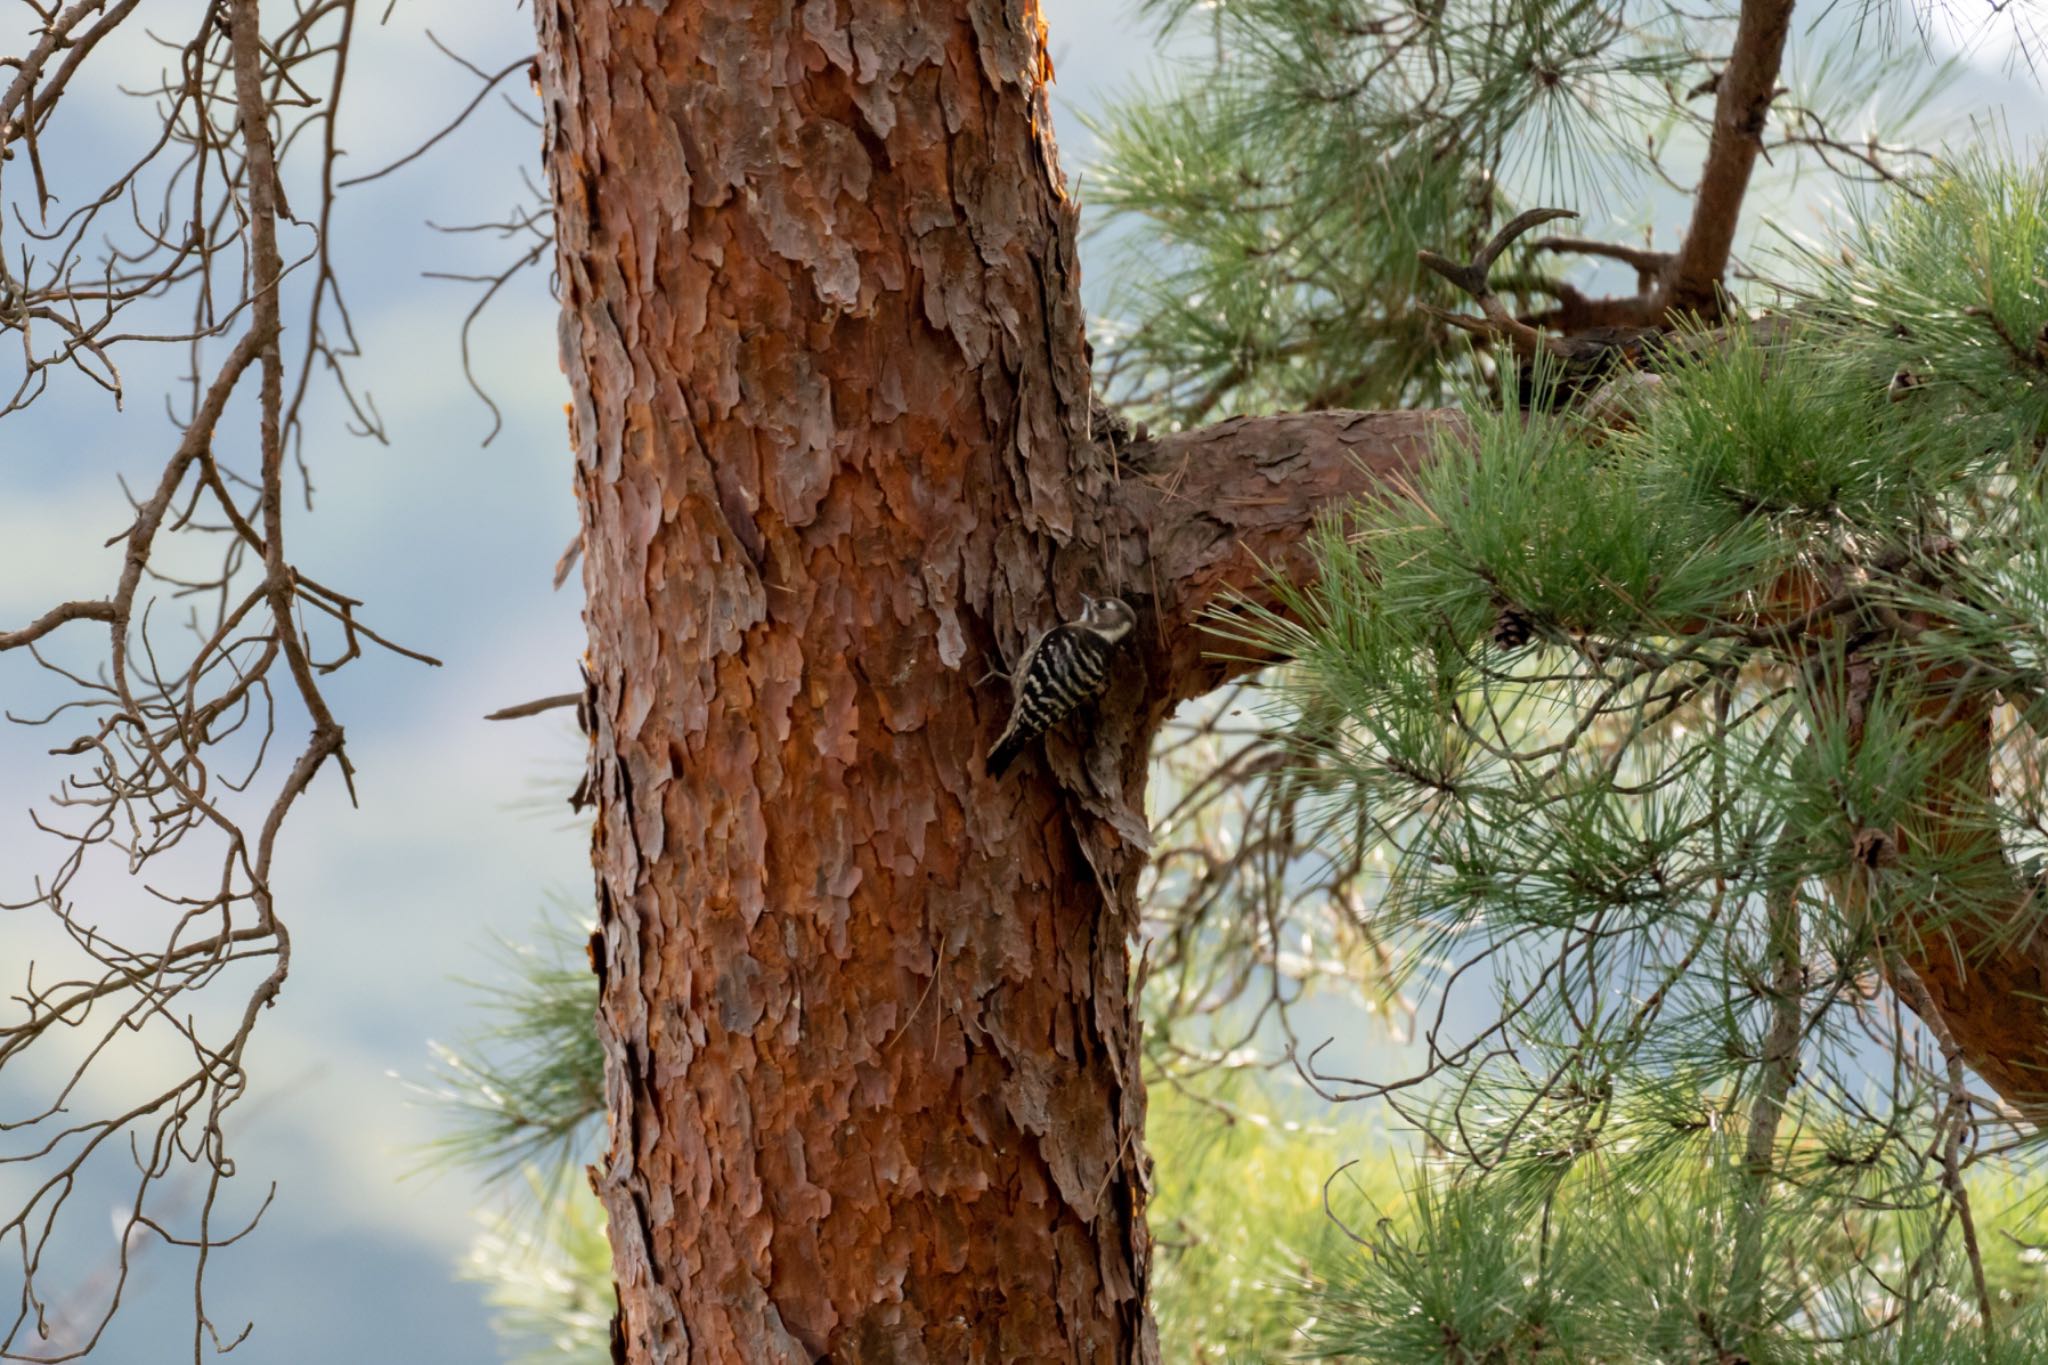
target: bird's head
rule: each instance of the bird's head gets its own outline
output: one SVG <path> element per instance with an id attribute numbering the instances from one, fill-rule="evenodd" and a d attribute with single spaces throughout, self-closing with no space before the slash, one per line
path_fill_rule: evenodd
<path id="1" fill-rule="evenodd" d="M 1135 611 L 1119 598 L 1094 598 L 1083 594 L 1084 610 L 1078 624 L 1108 643 L 1114 644 L 1130 634 L 1136 624 Z"/>

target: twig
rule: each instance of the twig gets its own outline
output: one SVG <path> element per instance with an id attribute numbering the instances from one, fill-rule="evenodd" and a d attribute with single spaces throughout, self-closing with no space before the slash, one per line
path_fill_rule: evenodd
<path id="1" fill-rule="evenodd" d="M 576 706 L 584 699 L 581 691 L 550 696 L 506 707 L 488 714 L 483 718 L 490 721 L 503 721 L 529 717 L 552 710 Z"/>
<path id="2" fill-rule="evenodd" d="M 1511 314 L 1493 292 L 1487 277 L 1493 262 L 1513 240 L 1542 223 L 1578 216 L 1575 212 L 1556 208 L 1537 208 L 1518 215 L 1496 233 L 1467 264 L 1460 265 L 1435 252 L 1423 250 L 1416 253 L 1420 263 L 1474 299 L 1486 317 L 1483 324 L 1438 310 L 1428 310 L 1449 323 L 1482 335 L 1507 337 L 1522 358 L 1530 359 L 1543 350 L 1562 357 L 1554 340 Z"/>

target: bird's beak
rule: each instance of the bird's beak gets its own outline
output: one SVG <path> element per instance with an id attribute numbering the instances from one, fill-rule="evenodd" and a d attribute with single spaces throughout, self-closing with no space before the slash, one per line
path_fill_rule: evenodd
<path id="1" fill-rule="evenodd" d="M 1089 594 L 1082 593 L 1081 598 L 1084 604 L 1084 609 L 1092 609 L 1097 600 Z"/>

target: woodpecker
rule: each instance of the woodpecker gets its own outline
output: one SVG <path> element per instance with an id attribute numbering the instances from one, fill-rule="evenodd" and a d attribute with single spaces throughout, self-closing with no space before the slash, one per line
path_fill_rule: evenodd
<path id="1" fill-rule="evenodd" d="M 1084 610 L 1079 620 L 1054 626 L 1031 642 L 1012 674 L 1014 705 L 1007 726 L 985 760 L 988 775 L 998 778 L 1023 748 L 1082 704 L 1100 695 L 1107 684 L 1112 651 L 1136 626 L 1135 612 L 1117 597 L 1095 599 L 1084 596 Z"/>

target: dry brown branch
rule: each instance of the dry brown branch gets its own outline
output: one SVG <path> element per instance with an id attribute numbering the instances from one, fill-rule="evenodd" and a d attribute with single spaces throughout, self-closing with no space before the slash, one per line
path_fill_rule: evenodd
<path id="1" fill-rule="evenodd" d="M 524 718 L 544 713 L 550 710 L 574 707 L 584 699 L 581 691 L 545 697 L 530 701 L 505 707 L 486 715 L 483 719 L 497 721 Z"/>
<path id="2" fill-rule="evenodd" d="M 1460 265 L 1429 249 L 1417 252 L 1419 262 L 1471 297 L 1485 315 L 1484 324 L 1433 309 L 1433 314 L 1454 325 L 1482 336 L 1504 338 L 1512 344 L 1517 355 L 1526 360 L 1543 351 L 1563 357 L 1555 342 L 1533 326 L 1515 317 L 1494 293 L 1487 277 L 1494 261 L 1514 240 L 1542 223 L 1579 216 L 1573 211 L 1554 208 L 1537 208 L 1518 215 L 1495 233 L 1467 264 Z"/>
<path id="3" fill-rule="evenodd" d="M 1370 924 L 1367 908 L 1381 892 L 1382 869 L 1357 856 L 1324 857 L 1329 832 L 1304 808 L 1310 788 L 1300 755 L 1248 713 L 1259 704 L 1256 685 L 1246 679 L 1202 700 L 1166 726 L 1154 752 L 1179 794 L 1154 820 L 1155 847 L 1143 893 L 1147 1080 L 1216 1106 L 1210 1083 L 1237 1072 L 1287 1066 L 1287 1053 L 1257 1045 L 1270 1026 L 1287 1039 L 1298 1037 L 1293 1008 L 1308 991 L 1345 994 L 1382 1019 L 1391 1036 L 1404 1041 L 1414 1008 L 1391 984 L 1393 958 Z"/>
<path id="4" fill-rule="evenodd" d="M 1768 144 L 1768 149 L 1789 148 L 1810 150 L 1830 172 L 1848 181 L 1883 184 L 1920 200 L 1926 197 L 1905 166 L 1923 171 L 1941 164 L 1938 155 L 1921 148 L 1882 144 L 1873 134 L 1855 143 L 1836 135 L 1819 112 L 1803 106 L 1785 105 L 1778 109 L 1784 128 L 1776 140 Z"/>
<path id="5" fill-rule="evenodd" d="M 28 626 L 14 632 L 0 632 L 0 650 L 7 650 L 30 644 L 64 624 L 75 620 L 112 621 L 115 616 L 115 604 L 104 600 L 67 602 L 51 609 Z"/>
<path id="6" fill-rule="evenodd" d="M 0 1234 L 19 1256 L 19 1306 L 0 1338 L 0 1358 L 56 1362 L 90 1354 L 123 1301 L 138 1229 L 190 1256 L 193 1358 L 232 1347 L 250 1328 L 221 1329 L 207 1298 L 209 1256 L 252 1230 L 270 1201 L 231 1194 L 233 1113 L 249 1092 L 243 1061 L 261 1011 L 279 996 L 291 964 L 291 935 L 271 888 L 283 828 L 294 806 L 330 762 L 349 780 L 342 726 L 320 691 L 320 678 L 375 645 L 416 660 L 361 619 L 363 603 L 308 578 L 290 559 L 289 482 L 304 481 L 302 408 L 314 372 L 331 375 L 357 433 L 382 437 L 374 405 L 346 379 L 355 344 L 328 251 L 338 115 L 356 0 L 304 0 L 265 19 L 257 0 L 204 0 L 155 87 L 138 91 L 162 118 L 146 149 L 83 197 L 55 177 L 77 171 L 44 155 L 101 42 L 138 10 L 138 0 L 83 0 L 49 17 L 0 99 L 0 168 L 0 330 L 18 336 L 19 369 L 0 390 L 0 417 L 36 403 L 58 370 L 75 371 L 121 400 L 120 353 L 152 344 L 180 347 L 188 362 L 177 435 L 116 538 L 124 550 L 108 597 L 64 602 L 0 639 L 0 654 L 55 692 L 45 713 L 20 723 L 78 726 L 49 750 L 68 769 L 31 822 L 56 851 L 27 887 L 0 888 L 0 909 L 47 916 L 54 944 L 28 959 L 0 1027 L 0 1067 L 35 1062 L 55 1083 L 23 1079 L 0 1118 L 0 1164 L 20 1173 L 21 1202 L 0 1212 Z M 44 1284 L 54 1240 L 81 1218 L 95 1224 L 109 1180 L 124 1184 L 117 1254 L 104 1272 L 70 1291 Z M 310 163 L 319 198 L 297 222 L 282 190 L 285 158 Z M 171 1044 L 173 1060 L 138 1072 L 115 1061 L 134 1037 Z M 216 567 L 193 575 L 189 550 L 208 544 Z M 163 620 L 167 601 L 183 604 L 182 621 Z M 106 628 L 97 647 L 76 624 Z M 316 662 L 337 631 L 337 657 Z M 271 757 L 297 731 L 296 753 Z M 294 257 L 280 247 L 289 221 Z M 289 359 L 280 341 L 303 338 Z"/>
<path id="7" fill-rule="evenodd" d="M 1645 289 L 1666 269 L 1673 258 L 1671 253 L 1662 252 L 1594 239 L 1551 235 L 1533 242 L 1530 248 L 1535 251 L 1590 256 L 1620 261 L 1635 268 Z"/>

